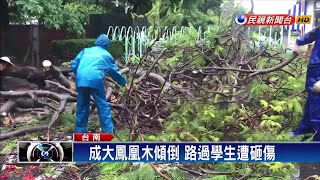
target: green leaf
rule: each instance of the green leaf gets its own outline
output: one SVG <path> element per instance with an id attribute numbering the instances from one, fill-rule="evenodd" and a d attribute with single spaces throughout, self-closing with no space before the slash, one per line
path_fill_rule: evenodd
<path id="1" fill-rule="evenodd" d="M 267 120 L 263 120 L 260 124 L 261 127 L 265 127 L 267 122 L 269 121 Z"/>
<path id="2" fill-rule="evenodd" d="M 283 119 L 284 117 L 280 115 L 271 115 L 269 118 L 269 120 L 275 121 Z"/>
<path id="3" fill-rule="evenodd" d="M 184 140 L 186 137 L 186 132 L 181 132 L 179 136 L 180 138 L 180 139 Z"/>
<path id="4" fill-rule="evenodd" d="M 275 81 L 279 80 L 279 77 L 274 76 L 268 79 L 272 80 L 270 81 Z"/>
<path id="5" fill-rule="evenodd" d="M 240 134 L 245 134 L 251 130 L 249 127 L 245 126 L 244 125 L 242 132 L 241 130 Z"/>
<path id="6" fill-rule="evenodd" d="M 253 137 L 249 137 L 245 140 L 248 142 L 253 142 L 254 141 Z"/>
<path id="7" fill-rule="evenodd" d="M 277 112 L 279 112 L 277 113 L 283 112 L 283 108 L 280 106 L 274 106 L 276 107 L 272 106 L 272 109 Z"/>
<path id="8" fill-rule="evenodd" d="M 292 101 L 288 103 L 287 104 L 287 109 L 291 111 L 293 110 L 293 106 L 294 106 Z"/>
<path id="9" fill-rule="evenodd" d="M 293 102 L 293 111 L 298 113 L 302 113 L 303 111 L 302 107 L 300 103 L 297 99 L 294 99 Z"/>
<path id="10" fill-rule="evenodd" d="M 204 180 L 228 180 L 228 177 L 225 175 L 218 175 L 211 178 L 207 179 Z"/>
<path id="11" fill-rule="evenodd" d="M 230 122 L 234 121 L 234 117 L 232 116 L 225 116 L 225 121 Z"/>
<path id="12" fill-rule="evenodd" d="M 281 128 L 282 127 L 281 124 L 273 121 L 270 121 L 270 126 L 275 127 Z"/>
<path id="13" fill-rule="evenodd" d="M 274 178 L 272 177 L 261 177 L 261 180 L 274 180 Z"/>
<path id="14" fill-rule="evenodd" d="M 220 138 L 219 138 L 215 136 L 209 136 L 210 140 L 214 142 L 216 142 L 220 141 Z"/>
<path id="15" fill-rule="evenodd" d="M 270 102 L 275 106 L 286 106 L 287 102 L 286 101 L 282 101 L 274 100 Z"/>
<path id="16" fill-rule="evenodd" d="M 261 106 L 262 104 L 265 109 L 268 108 L 268 103 L 264 100 L 260 100 Z"/>
<path id="17" fill-rule="evenodd" d="M 150 141 L 156 141 L 157 139 L 157 137 L 153 135 L 151 135 L 146 138 Z"/>
<path id="18" fill-rule="evenodd" d="M 203 126 L 198 126 L 197 130 L 198 128 L 198 131 L 202 132 L 206 132 L 207 130 L 207 128 Z"/>
<path id="19" fill-rule="evenodd" d="M 172 57 L 167 59 L 167 61 L 170 65 L 173 64 L 173 63 L 178 61 L 180 59 L 178 57 L 174 56 Z"/>
<path id="20" fill-rule="evenodd" d="M 216 117 L 214 113 L 210 110 L 205 110 L 204 113 L 205 115 L 209 115 L 210 117 L 215 118 Z"/>
<path id="21" fill-rule="evenodd" d="M 288 79 L 288 81 L 296 81 L 296 78 L 295 78 L 291 76 L 289 76 Z"/>
<path id="22" fill-rule="evenodd" d="M 265 114 L 262 115 L 262 120 L 268 120 L 269 118 L 269 116 Z"/>
<path id="23" fill-rule="evenodd" d="M 284 166 L 284 163 L 274 163 L 274 164 L 270 166 L 270 168 L 273 172 L 281 170 Z"/>

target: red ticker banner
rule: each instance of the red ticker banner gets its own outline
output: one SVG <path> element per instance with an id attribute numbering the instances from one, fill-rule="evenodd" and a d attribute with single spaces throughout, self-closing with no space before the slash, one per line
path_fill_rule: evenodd
<path id="1" fill-rule="evenodd" d="M 235 21 L 236 23 L 240 25 L 251 26 L 286 26 L 291 25 L 295 23 L 295 17 L 289 14 L 244 14 L 236 16 Z"/>
<path id="2" fill-rule="evenodd" d="M 73 140 L 75 141 L 90 142 L 97 142 L 106 141 L 110 141 L 115 137 L 111 134 L 107 133 L 75 133 L 74 136 Z"/>

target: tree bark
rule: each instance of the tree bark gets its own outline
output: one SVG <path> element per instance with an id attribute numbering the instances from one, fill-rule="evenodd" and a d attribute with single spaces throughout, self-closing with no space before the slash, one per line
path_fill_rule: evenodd
<path id="1" fill-rule="evenodd" d="M 10 132 L 0 134 L 0 141 L 1 141 L 15 137 L 24 135 L 28 133 L 32 133 L 40 131 L 43 131 L 48 129 L 48 126 L 44 125 L 46 126 L 33 127 L 25 129 L 18 130 Z"/>
<path id="2" fill-rule="evenodd" d="M 45 88 L 47 84 L 46 84 L 45 80 L 48 79 L 55 79 L 61 84 L 67 88 L 70 88 L 70 82 L 60 70 L 60 69 L 55 66 L 51 66 L 49 71 L 45 72 L 37 68 L 30 66 L 25 66 L 23 67 L 18 67 L 13 71 L 9 71 L 3 72 L 2 76 L 10 76 L 11 78 L 15 78 L 14 81 L 19 82 L 18 84 L 20 84 L 19 88 L 22 89 L 27 90 L 41 89 Z M 13 79 L 9 82 L 2 82 L 2 86 L 14 86 L 10 88 L 3 88 L 3 90 L 13 90 L 17 88 L 17 84 L 15 83 L 12 82 Z M 30 83 L 38 85 L 37 86 L 37 87 L 31 85 Z M 25 81 L 21 80 L 22 79 L 27 80 L 29 83 Z M 5 81 L 8 79 L 3 79 L 3 81 Z M 21 85 L 25 85 L 22 88 Z"/>
<path id="3" fill-rule="evenodd" d="M 17 78 L 24 79 L 31 83 L 37 84 L 40 89 L 44 88 L 46 85 L 45 80 L 46 78 L 44 73 L 40 70 L 34 67 L 30 66 L 18 67 L 18 65 L 14 71 L 7 71 L 2 74 L 5 76 L 9 76 Z"/>
<path id="4" fill-rule="evenodd" d="M 0 56 L 4 56 L 5 54 L 5 40 L 8 24 L 9 26 L 9 6 L 7 0 L 0 0 Z"/>
<path id="5" fill-rule="evenodd" d="M 2 90 L 3 91 L 8 91 L 13 90 L 11 91 L 28 90 L 35 90 L 39 88 L 37 84 L 31 83 L 24 79 L 18 78 L 7 76 L 3 76 L 2 78 L 1 76 Z"/>
<path id="6" fill-rule="evenodd" d="M 67 88 L 70 88 L 70 83 L 69 81 L 60 70 L 60 69 L 55 66 L 51 66 L 50 69 L 50 70 L 45 72 L 45 77 L 46 75 L 47 79 L 55 79 L 61 84 Z"/>
<path id="7" fill-rule="evenodd" d="M 7 114 L 11 112 L 16 106 L 16 103 L 13 101 L 7 101 L 7 102 L 3 104 L 0 108 L 0 114 L 3 116 L 7 116 Z"/>

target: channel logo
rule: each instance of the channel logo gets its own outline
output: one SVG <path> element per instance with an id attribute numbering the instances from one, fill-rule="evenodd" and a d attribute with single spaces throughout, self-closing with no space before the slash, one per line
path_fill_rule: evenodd
<path id="1" fill-rule="evenodd" d="M 250 26 L 282 26 L 291 25 L 295 23 L 295 17 L 289 14 L 240 14 L 235 17 L 235 23 L 239 25 Z M 302 17 L 300 21 L 305 23 L 309 21 L 308 17 Z"/>
<path id="2" fill-rule="evenodd" d="M 246 15 L 240 14 L 241 15 L 237 15 L 235 18 L 235 20 L 236 24 L 241 25 L 242 25 L 246 24 L 247 20 L 247 19 Z"/>

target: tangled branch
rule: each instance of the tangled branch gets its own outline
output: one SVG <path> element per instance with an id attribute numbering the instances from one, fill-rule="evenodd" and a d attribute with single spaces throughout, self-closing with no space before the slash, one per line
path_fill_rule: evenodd
<path id="1" fill-rule="evenodd" d="M 125 91 L 109 78 L 106 78 L 107 85 L 106 90 L 106 97 L 113 111 L 116 124 L 122 128 L 130 129 L 132 140 L 138 137 L 138 133 L 149 127 L 162 127 L 161 119 L 166 119 L 172 111 L 172 107 L 179 103 L 183 99 L 186 101 L 199 101 L 199 103 L 208 102 L 215 104 L 245 103 L 250 102 L 250 91 L 251 85 L 254 79 L 276 72 L 291 73 L 283 68 L 292 65 L 298 54 L 294 54 L 290 59 L 285 59 L 281 53 L 268 52 L 266 48 L 259 50 L 251 39 L 247 37 L 244 31 L 241 27 L 232 27 L 220 35 L 220 44 L 216 45 L 212 48 L 204 45 L 200 46 L 176 46 L 160 50 L 160 52 L 153 52 L 149 47 L 147 52 L 141 58 L 138 65 L 129 62 L 122 68 L 121 73 L 132 79 L 128 84 L 130 87 L 129 91 Z M 50 129 L 54 126 L 60 115 L 64 112 L 66 107 L 69 102 L 76 102 L 77 97 L 77 93 L 69 88 L 70 82 L 66 77 L 68 73 L 73 77 L 72 71 L 64 69 L 62 73 L 58 68 L 53 66 L 45 76 L 51 77 L 44 81 L 49 86 L 55 87 L 59 90 L 38 90 L 1 91 L 0 96 L 9 100 L 1 106 L 1 111 L 5 116 L 11 112 L 32 112 L 40 117 L 49 111 L 53 111 L 50 122 L 47 126 L 41 126 L 41 130 L 46 127 L 48 130 L 47 134 L 50 138 Z M 17 98 L 28 98 L 34 102 L 38 103 L 40 107 L 21 107 L 17 102 Z M 2 139 L 13 137 L 12 134 L 19 135 L 26 131 L 34 132 L 34 128 L 24 131 L 3 133 L 1 136 Z M 58 107 L 50 103 L 46 103 L 41 98 L 59 103 Z M 265 60 L 269 62 L 262 68 L 258 68 L 260 62 Z M 154 59 L 149 59 L 151 54 L 158 54 Z M 274 62 L 268 63 L 272 60 L 278 60 L 278 65 Z M 91 98 L 91 106 L 94 106 L 94 100 Z M 37 108 L 43 109 L 40 112 Z"/>

